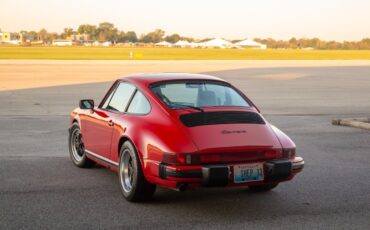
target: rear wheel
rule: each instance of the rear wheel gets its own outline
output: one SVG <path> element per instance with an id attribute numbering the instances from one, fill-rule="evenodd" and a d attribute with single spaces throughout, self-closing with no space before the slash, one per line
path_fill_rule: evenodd
<path id="1" fill-rule="evenodd" d="M 142 168 L 138 156 L 134 147 L 130 142 L 126 141 L 122 146 L 120 151 L 119 170 L 119 182 L 122 193 L 126 200 L 133 202 L 137 202 L 149 200 L 153 195 L 155 191 L 156 186 L 147 182 L 144 176 Z"/>
<path id="2" fill-rule="evenodd" d="M 251 191 L 258 192 L 266 192 L 271 190 L 278 186 L 279 183 L 273 183 L 271 184 L 257 185 L 253 186 L 249 186 L 249 188 Z"/>
<path id="3" fill-rule="evenodd" d="M 77 166 L 81 168 L 87 168 L 91 167 L 96 164 L 91 160 L 87 158 L 85 151 L 84 145 L 80 128 L 78 124 L 74 122 L 70 130 L 69 137 L 69 147 L 70 157 L 73 163 Z"/>

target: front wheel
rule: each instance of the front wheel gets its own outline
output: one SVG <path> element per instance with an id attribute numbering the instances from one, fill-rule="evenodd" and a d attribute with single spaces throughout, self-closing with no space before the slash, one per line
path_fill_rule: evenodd
<path id="1" fill-rule="evenodd" d="M 72 127 L 70 128 L 69 137 L 69 147 L 70 157 L 73 163 L 77 166 L 81 168 L 89 168 L 96 164 L 91 160 L 87 158 L 85 150 L 82 136 L 80 128 L 78 124 L 77 123 L 73 123 Z"/>
<path id="2" fill-rule="evenodd" d="M 249 186 L 249 188 L 251 191 L 258 192 L 266 192 L 271 190 L 278 186 L 279 183 L 273 183 L 271 184 L 257 185 L 253 186 Z"/>
<path id="3" fill-rule="evenodd" d="M 120 151 L 119 170 L 119 182 L 122 193 L 126 200 L 133 202 L 137 202 L 149 200 L 153 195 L 155 191 L 156 186 L 147 182 L 144 176 L 142 168 L 140 162 L 139 158 L 134 147 L 131 143 L 127 141 L 122 146 Z"/>

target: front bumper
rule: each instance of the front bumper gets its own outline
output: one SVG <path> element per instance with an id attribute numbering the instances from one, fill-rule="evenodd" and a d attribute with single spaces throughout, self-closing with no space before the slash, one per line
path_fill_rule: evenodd
<path id="1" fill-rule="evenodd" d="M 273 160 L 264 162 L 252 162 L 255 163 L 263 163 L 264 167 L 264 181 L 239 183 L 235 184 L 233 180 L 233 166 L 238 164 L 224 164 L 196 166 L 181 166 L 167 165 L 162 162 L 159 166 L 159 175 L 161 179 L 181 183 L 197 183 L 203 186 L 211 187 L 216 186 L 239 186 L 265 183 L 278 182 L 292 179 L 294 175 L 302 171 L 304 164 L 303 158 L 299 157 L 290 160 L 286 159 Z"/>

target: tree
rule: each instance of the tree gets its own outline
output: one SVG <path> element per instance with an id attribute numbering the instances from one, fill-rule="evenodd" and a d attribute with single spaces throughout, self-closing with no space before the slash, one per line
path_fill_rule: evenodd
<path id="1" fill-rule="evenodd" d="M 364 38 L 366 39 L 362 39 L 359 43 L 358 48 L 361 49 L 370 49 L 370 38 Z"/>
<path id="2" fill-rule="evenodd" d="M 42 41 L 43 43 L 47 42 L 48 34 L 47 30 L 45 29 L 41 29 L 38 33 L 38 40 Z"/>
<path id="3" fill-rule="evenodd" d="M 289 47 L 295 49 L 298 47 L 298 43 L 296 37 L 295 39 L 294 37 L 290 39 L 289 42 Z"/>
<path id="4" fill-rule="evenodd" d="M 180 35 L 176 34 L 171 34 L 173 35 L 167 36 L 165 37 L 164 40 L 170 43 L 175 43 L 181 39 Z"/>
<path id="5" fill-rule="evenodd" d="M 212 38 L 204 38 L 198 41 L 199 42 L 206 42 L 212 40 Z"/>
<path id="6" fill-rule="evenodd" d="M 92 40 L 96 40 L 97 38 L 97 27 L 94 25 L 87 24 L 83 24 L 79 26 L 77 32 L 80 34 L 88 34 Z"/>
<path id="7" fill-rule="evenodd" d="M 74 32 L 73 28 L 64 28 L 64 32 L 62 34 L 62 38 L 66 39 L 67 38 L 73 35 Z"/>
<path id="8" fill-rule="evenodd" d="M 133 31 L 129 31 L 126 33 L 127 41 L 130 42 L 134 43 L 138 41 L 138 39 L 136 33 Z"/>
<path id="9" fill-rule="evenodd" d="M 134 43 L 138 41 L 136 33 L 133 31 L 129 31 L 126 33 L 125 34 L 122 30 L 119 34 L 118 32 L 117 41 L 118 42 L 130 42 Z"/>
<path id="10" fill-rule="evenodd" d="M 165 35 L 165 31 L 164 31 L 160 29 L 156 29 L 156 30 L 147 34 L 142 36 L 142 42 L 147 43 L 157 43 L 161 41 L 163 41 L 163 36 Z"/>
<path id="11" fill-rule="evenodd" d="M 30 41 L 33 41 L 38 40 L 38 35 L 36 31 L 29 31 L 28 33 L 28 37 Z"/>
<path id="12" fill-rule="evenodd" d="M 51 42 L 59 37 L 57 33 L 53 32 L 54 33 L 47 33 L 47 38 L 45 39 L 49 42 Z"/>
<path id="13" fill-rule="evenodd" d="M 194 38 L 188 37 L 181 37 L 180 40 L 185 40 L 189 42 L 193 42 L 194 40 Z"/>
<path id="14" fill-rule="evenodd" d="M 117 32 L 118 32 L 117 28 L 114 27 L 114 24 L 107 22 L 102 22 L 104 23 L 100 23 L 98 29 L 97 28 L 98 36 L 99 40 L 106 41 L 108 41 L 115 42 L 117 38 Z"/>

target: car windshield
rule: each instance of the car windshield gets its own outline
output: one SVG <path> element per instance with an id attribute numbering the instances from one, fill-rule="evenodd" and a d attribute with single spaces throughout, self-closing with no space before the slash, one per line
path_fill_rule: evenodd
<path id="1" fill-rule="evenodd" d="M 235 90 L 226 83 L 206 81 L 184 81 L 180 82 L 176 81 L 177 82 L 168 82 L 152 85 L 151 89 L 158 97 L 162 101 L 171 109 L 186 108 L 191 108 L 201 110 L 202 107 L 250 107 L 250 104 Z"/>

